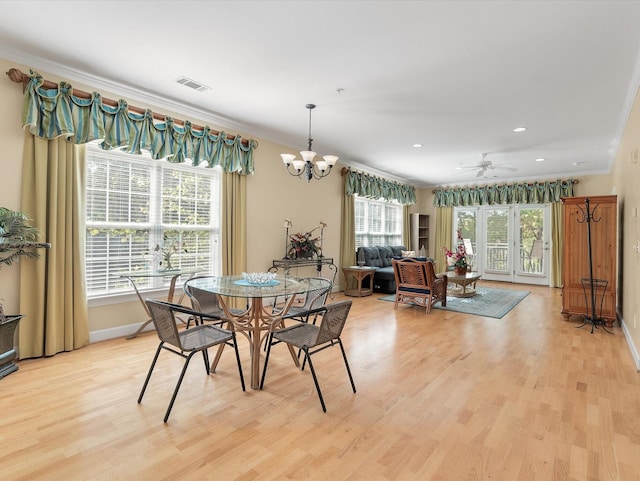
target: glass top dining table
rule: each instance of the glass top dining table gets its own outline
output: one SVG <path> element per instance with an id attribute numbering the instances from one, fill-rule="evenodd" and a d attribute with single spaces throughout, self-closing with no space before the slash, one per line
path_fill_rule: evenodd
<path id="1" fill-rule="evenodd" d="M 139 279 L 156 278 L 160 277 L 165 278 L 170 278 L 169 288 L 166 300 L 169 302 L 174 302 L 174 296 L 177 279 L 182 276 L 192 277 L 198 273 L 198 269 L 173 269 L 169 270 L 139 270 L 123 272 L 118 273 L 118 276 L 127 279 L 133 288 L 136 295 L 147 315 L 147 320 L 139 326 L 135 333 L 127 337 L 127 339 L 132 339 L 145 329 L 146 326 L 152 322 L 151 314 L 141 293 L 136 282 Z M 181 296 L 177 301 L 179 304 L 182 300 Z"/>
<path id="2" fill-rule="evenodd" d="M 197 278 L 191 281 L 190 285 L 197 288 L 230 297 L 253 298 L 270 298 L 283 296 L 287 298 L 296 294 L 301 294 L 311 290 L 326 287 L 329 281 L 318 278 L 301 278 L 283 275 L 277 275 L 273 282 L 263 285 L 251 284 L 244 280 L 243 276 L 239 275 L 234 275 L 230 276 L 208 277 Z"/>
<path id="3" fill-rule="evenodd" d="M 332 283 L 328 280 L 319 278 L 301 278 L 284 275 L 277 275 L 274 280 L 266 285 L 251 285 L 239 275 L 197 278 L 190 281 L 190 286 L 218 294 L 220 298 L 220 303 L 227 318 L 232 322 L 236 332 L 240 332 L 249 340 L 251 363 L 251 387 L 259 390 L 260 361 L 261 344 L 270 331 L 282 326 L 282 318 L 288 311 L 297 296 L 316 289 L 327 287 Z M 247 308 L 240 313 L 236 312 L 232 313 L 227 306 L 224 297 L 247 299 Z M 272 305 L 265 305 L 263 299 L 282 297 L 285 302 L 284 307 L 274 312 Z M 295 365 L 300 366 L 295 350 L 289 346 L 289 350 Z M 214 365 L 211 370 L 216 370 Z"/>

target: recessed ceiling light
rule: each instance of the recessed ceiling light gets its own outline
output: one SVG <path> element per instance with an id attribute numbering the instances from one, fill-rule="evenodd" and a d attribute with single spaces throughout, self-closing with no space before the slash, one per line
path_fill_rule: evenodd
<path id="1" fill-rule="evenodd" d="M 419 143 L 416 143 L 414 144 L 413 145 L 414 148 L 419 148 L 423 147 L 423 144 Z"/>
<path id="2" fill-rule="evenodd" d="M 538 158 L 534 160 L 537 162 L 541 162 L 545 161 L 545 158 Z"/>
<path id="3" fill-rule="evenodd" d="M 518 127 L 513 129 L 514 130 L 512 131 L 517 133 L 526 131 L 528 129 L 525 127 Z"/>

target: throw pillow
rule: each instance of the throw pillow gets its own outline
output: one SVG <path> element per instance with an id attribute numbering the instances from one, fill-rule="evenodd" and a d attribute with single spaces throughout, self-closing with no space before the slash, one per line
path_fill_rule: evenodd
<path id="1" fill-rule="evenodd" d="M 401 253 L 402 256 L 405 257 L 415 257 L 415 251 L 402 250 Z"/>

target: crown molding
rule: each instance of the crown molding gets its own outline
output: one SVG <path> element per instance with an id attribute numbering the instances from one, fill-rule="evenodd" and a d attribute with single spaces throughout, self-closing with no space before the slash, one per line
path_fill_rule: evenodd
<path id="1" fill-rule="evenodd" d="M 131 100 L 169 110 L 189 118 L 197 119 L 198 122 L 202 122 L 217 130 L 223 130 L 228 133 L 227 129 L 231 129 L 237 132 L 244 132 L 248 135 L 253 135 L 247 125 L 182 102 L 171 100 L 134 87 L 107 79 L 57 63 L 29 53 L 4 46 L 0 46 L 0 56 L 7 60 L 16 62 L 40 73 L 44 72 L 64 78 L 70 83 L 78 82 L 93 88 L 110 92 L 117 96 L 126 97 Z"/>

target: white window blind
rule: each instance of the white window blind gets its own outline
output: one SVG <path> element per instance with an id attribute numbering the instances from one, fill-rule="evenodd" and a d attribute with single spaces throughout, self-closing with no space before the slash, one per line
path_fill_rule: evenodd
<path id="1" fill-rule="evenodd" d="M 87 151 L 86 210 L 86 272 L 88 297 L 96 297 L 131 291 L 131 286 L 118 274 L 127 271 L 158 269 L 161 257 L 154 247 L 174 243 L 179 246 L 179 251 L 171 257 L 172 267 L 195 268 L 204 273 L 220 275 L 220 169 L 205 169 L 153 160 L 146 156 L 135 156 L 116 151 L 104 151 L 90 144 Z M 163 278 L 141 278 L 138 284 L 140 289 L 162 287 Z"/>
<path id="2" fill-rule="evenodd" d="M 401 245 L 402 241 L 402 207 L 399 203 L 377 200 L 373 200 L 356 196 L 354 205 L 356 238 L 356 247 L 367 246 L 390 245 Z"/>

